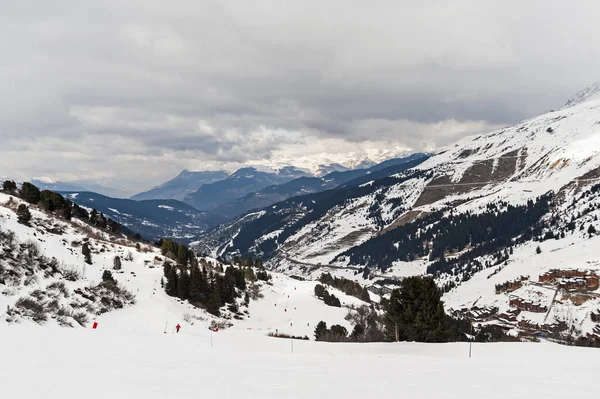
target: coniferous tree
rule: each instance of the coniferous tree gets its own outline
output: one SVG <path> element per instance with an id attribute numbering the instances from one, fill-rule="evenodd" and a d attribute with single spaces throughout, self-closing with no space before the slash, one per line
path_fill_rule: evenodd
<path id="1" fill-rule="evenodd" d="M 187 300 L 188 299 L 189 291 L 189 275 L 187 271 L 184 267 L 183 269 L 181 269 L 178 275 L 177 288 L 177 297 L 183 300 Z"/>
<path id="2" fill-rule="evenodd" d="M 245 273 L 243 269 L 244 268 L 235 268 L 233 272 L 234 273 L 235 281 L 235 287 L 243 292 L 246 288 L 246 284 Z"/>
<path id="3" fill-rule="evenodd" d="M 354 327 L 351 334 L 350 335 L 350 339 L 357 342 L 362 340 L 365 330 L 363 326 L 359 324 L 358 324 L 354 326 Z"/>
<path id="4" fill-rule="evenodd" d="M 252 282 L 256 281 L 256 277 L 253 269 L 251 268 L 253 267 L 246 267 L 245 270 L 245 279 L 251 282 Z"/>
<path id="5" fill-rule="evenodd" d="M 102 280 L 104 283 L 111 284 L 115 284 L 117 283 L 112 274 L 110 270 L 104 270 L 103 274 L 102 275 Z"/>
<path id="6" fill-rule="evenodd" d="M 218 285 L 215 280 L 215 283 L 211 284 L 211 292 L 208 301 L 206 310 L 210 313 L 216 316 L 220 315 L 219 309 L 221 306 L 220 290 Z"/>
<path id="7" fill-rule="evenodd" d="M 587 231 L 590 237 L 595 234 L 596 234 L 596 230 L 594 226 L 591 223 Z"/>
<path id="8" fill-rule="evenodd" d="M 394 340 L 397 333 L 399 340 L 423 342 L 444 342 L 448 340 L 450 332 L 447 317 L 444 310 L 440 291 L 431 277 L 408 277 L 403 280 L 400 288 L 392 292 L 386 313 L 386 332 L 389 339 Z"/>
<path id="9" fill-rule="evenodd" d="M 203 302 L 207 302 L 212 292 L 211 289 L 209 276 L 205 267 L 203 267 L 202 270 L 200 281 L 200 289 L 201 295 L 200 300 Z"/>
<path id="10" fill-rule="evenodd" d="M 90 224 L 94 225 L 95 227 L 97 220 L 97 216 L 98 214 L 95 208 L 90 212 L 89 216 L 89 220 Z"/>
<path id="11" fill-rule="evenodd" d="M 167 262 L 165 262 L 164 267 L 164 271 L 166 280 L 165 289 L 167 295 L 175 297 L 178 293 L 177 285 L 178 281 L 178 277 L 176 267 L 175 267 Z"/>
<path id="12" fill-rule="evenodd" d="M 92 264 L 91 251 L 88 243 L 87 242 L 82 245 L 82 253 L 84 257 L 84 259 L 86 263 L 91 265 Z"/>
<path id="13" fill-rule="evenodd" d="M 22 199 L 30 203 L 37 204 L 40 200 L 40 190 L 34 185 L 28 182 L 24 182 L 22 186 L 21 185 L 20 195 Z"/>
<path id="14" fill-rule="evenodd" d="M 13 193 L 16 191 L 17 187 L 16 183 L 15 182 L 10 180 L 7 180 L 3 182 L 3 190 L 8 193 Z"/>
<path id="15" fill-rule="evenodd" d="M 113 269 L 116 270 L 121 270 L 122 266 L 121 264 L 121 260 L 119 256 L 115 256 L 113 260 Z"/>
<path id="16" fill-rule="evenodd" d="M 16 212 L 18 220 L 19 223 L 26 224 L 31 220 L 31 214 L 28 207 L 24 204 L 20 204 L 18 207 Z"/>
<path id="17" fill-rule="evenodd" d="M 198 266 L 196 265 L 191 267 L 190 275 L 189 288 L 189 301 L 193 303 L 201 302 L 202 296 L 202 274 Z"/>
<path id="18" fill-rule="evenodd" d="M 320 284 L 316 284 L 314 289 L 314 293 L 317 298 L 321 298 L 322 299 L 324 297 L 326 290 L 324 286 Z"/>
<path id="19" fill-rule="evenodd" d="M 325 322 L 324 321 L 320 321 L 317 325 L 315 329 L 314 335 L 316 340 L 318 341 L 322 339 L 327 332 L 327 326 Z"/>
<path id="20" fill-rule="evenodd" d="M 330 340 L 336 342 L 345 340 L 347 338 L 348 332 L 346 328 L 340 325 L 335 324 L 337 325 L 332 325 L 330 329 L 330 336 L 331 334 Z"/>
<path id="21" fill-rule="evenodd" d="M 68 203 L 67 201 L 63 207 L 60 211 L 60 215 L 63 219 L 67 220 L 71 220 L 72 218 L 72 203 L 69 201 Z"/>
<path id="22" fill-rule="evenodd" d="M 223 303 L 233 303 L 235 299 L 236 295 L 235 286 L 235 281 L 234 268 L 235 267 L 231 266 L 226 269 L 225 274 L 222 280 L 220 296 Z"/>

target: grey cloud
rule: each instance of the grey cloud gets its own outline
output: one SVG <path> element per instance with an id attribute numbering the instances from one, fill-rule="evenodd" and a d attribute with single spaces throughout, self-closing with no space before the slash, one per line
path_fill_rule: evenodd
<path id="1" fill-rule="evenodd" d="M 8 94 L 0 98 L 0 155 L 5 169 L 16 166 L 27 174 L 80 179 L 95 178 L 142 188 L 177 173 L 179 168 L 220 167 L 268 158 L 311 141 L 334 139 L 357 144 L 373 141 L 419 149 L 445 145 L 465 135 L 509 124 L 562 105 L 572 94 L 600 77 L 600 28 L 596 20 L 600 7 L 596 1 L 580 1 L 577 6 L 561 0 L 505 1 L 458 0 L 392 1 L 257 1 L 225 0 L 217 2 L 192 1 L 90 0 L 23 0 L 7 6 L 0 16 L 0 50 L 3 55 L 0 84 Z M 210 133 L 199 128 L 199 121 L 210 127 Z"/>

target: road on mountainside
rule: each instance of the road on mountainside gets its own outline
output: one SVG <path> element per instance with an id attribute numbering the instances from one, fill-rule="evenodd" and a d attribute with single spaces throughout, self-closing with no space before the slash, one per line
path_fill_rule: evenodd
<path id="1" fill-rule="evenodd" d="M 283 259 L 293 264 L 316 269 L 322 268 L 326 268 L 338 270 L 344 270 L 361 271 L 365 267 L 351 266 L 339 266 L 319 264 L 315 264 L 301 261 L 291 258 L 288 252 L 282 249 L 278 250 L 282 253 Z M 372 276 L 379 278 L 388 278 L 400 281 L 400 279 L 396 277 L 372 272 Z"/>

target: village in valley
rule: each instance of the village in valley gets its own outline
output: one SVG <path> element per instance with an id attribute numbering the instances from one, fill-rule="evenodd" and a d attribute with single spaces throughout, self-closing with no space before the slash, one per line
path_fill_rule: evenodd
<path id="1" fill-rule="evenodd" d="M 456 315 L 471 320 L 474 324 L 480 326 L 488 324 L 496 325 L 510 334 L 524 338 L 529 337 L 533 340 L 537 337 L 551 338 L 561 333 L 574 334 L 581 331 L 583 323 L 593 323 L 592 328 L 588 328 L 587 339 L 593 341 L 600 339 L 600 277 L 594 269 L 565 269 L 551 269 L 536 276 L 523 276 L 495 285 L 496 305 L 487 306 L 474 304 L 470 308 L 466 307 L 451 310 Z"/>

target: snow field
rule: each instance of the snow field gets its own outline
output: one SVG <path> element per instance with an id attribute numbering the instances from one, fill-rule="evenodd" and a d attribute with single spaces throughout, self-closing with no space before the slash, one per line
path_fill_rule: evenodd
<path id="1" fill-rule="evenodd" d="M 3 360 L 0 364 L 0 376 L 3 396 L 26 398 L 48 397 L 75 398 L 139 397 L 144 398 L 185 398 L 194 396 L 228 398 L 320 398 L 343 397 L 350 398 L 399 396 L 426 398 L 554 398 L 575 397 L 579 399 L 597 397 L 594 367 L 600 359 L 600 352 L 582 348 L 566 347 L 553 344 L 473 344 L 473 359 L 468 359 L 468 344 L 420 344 L 410 343 L 388 344 L 333 344 L 295 340 L 292 354 L 290 340 L 270 338 L 244 331 L 229 331 L 213 333 L 213 347 L 204 334 L 198 335 L 190 332 L 143 334 L 114 330 L 40 328 L 24 325 L 9 327 L 2 325 L 0 347 Z"/>

